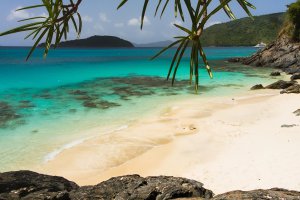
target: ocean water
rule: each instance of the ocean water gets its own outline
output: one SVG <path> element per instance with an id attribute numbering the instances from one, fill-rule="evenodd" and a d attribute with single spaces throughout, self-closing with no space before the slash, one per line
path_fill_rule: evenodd
<path id="1" fill-rule="evenodd" d="M 162 107 L 165 103 L 188 98 L 196 98 L 234 94 L 244 91 L 256 83 L 270 83 L 269 69 L 261 69 L 225 62 L 227 58 L 238 56 L 248 56 L 254 53 L 257 49 L 244 47 L 228 48 L 206 48 L 205 50 L 214 72 L 214 78 L 210 80 L 205 69 L 201 68 L 200 73 L 200 86 L 199 93 L 195 95 L 194 88 L 188 84 L 189 72 L 189 60 L 186 54 L 178 71 L 177 80 L 174 87 L 165 80 L 174 50 L 171 50 L 156 60 L 150 61 L 151 56 L 160 50 L 159 48 L 111 49 L 59 49 L 51 52 L 46 59 L 42 59 L 42 50 L 38 49 L 29 62 L 24 61 L 30 48 L 7 48 L 1 47 L 0 53 L 0 171 L 24 169 L 29 169 L 38 164 L 47 162 L 52 159 L 65 149 L 79 144 L 85 140 L 103 134 L 109 134 L 120 129 L 124 129 L 142 116 L 150 113 L 155 109 Z M 91 130 L 97 128 L 97 135 Z"/>

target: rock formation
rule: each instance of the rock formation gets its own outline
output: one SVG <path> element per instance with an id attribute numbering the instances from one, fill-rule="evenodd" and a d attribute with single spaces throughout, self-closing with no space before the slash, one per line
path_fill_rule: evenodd
<path id="1" fill-rule="evenodd" d="M 241 60 L 243 64 L 255 66 L 260 67 L 270 67 L 280 69 L 289 74 L 291 74 L 300 73 L 300 43 L 292 43 L 288 36 L 284 35 L 281 35 L 276 41 L 270 44 L 265 48 L 258 52 L 252 56 L 243 60 Z"/>
<path id="2" fill-rule="evenodd" d="M 180 199 L 203 200 L 207 199 L 218 200 L 260 200 L 265 199 L 284 200 L 300 200 L 300 192 L 276 188 L 268 190 L 238 191 L 230 192 L 213 197 L 212 191 L 204 188 L 202 183 L 188 179 L 164 176 L 142 178 L 138 175 L 131 175 L 112 178 L 94 186 L 86 186 L 80 187 L 75 183 L 67 180 L 61 177 L 44 175 L 29 171 L 17 171 L 13 172 L 0 173 L 0 200 L 75 200 L 148 200 L 157 200 Z"/>

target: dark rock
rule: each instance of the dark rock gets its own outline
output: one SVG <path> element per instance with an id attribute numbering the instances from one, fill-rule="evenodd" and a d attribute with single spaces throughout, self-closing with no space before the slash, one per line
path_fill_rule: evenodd
<path id="1" fill-rule="evenodd" d="M 84 107 L 93 108 L 97 108 L 97 104 L 91 101 L 87 101 L 83 102 L 83 104 Z"/>
<path id="2" fill-rule="evenodd" d="M 287 93 L 288 94 L 292 93 L 299 94 L 300 92 L 300 85 L 299 84 L 295 84 L 291 86 L 286 89 L 281 91 L 280 93 L 282 94 Z"/>
<path id="3" fill-rule="evenodd" d="M 77 90 L 73 90 L 69 92 L 69 94 L 76 95 L 85 95 L 88 93 L 85 91 Z"/>
<path id="4" fill-rule="evenodd" d="M 300 109 L 297 110 L 293 112 L 296 116 L 300 116 Z"/>
<path id="5" fill-rule="evenodd" d="M 213 198 L 213 200 L 269 200 L 267 199 L 276 200 L 299 200 L 300 198 L 300 192 L 294 191 L 284 190 L 286 189 L 272 188 L 274 189 L 267 190 L 263 190 L 243 191 L 237 191 L 229 192 L 224 194 L 218 195 Z"/>
<path id="6" fill-rule="evenodd" d="M 242 57 L 233 57 L 235 58 L 231 58 L 227 60 L 228 62 L 233 63 L 237 63 L 242 62 L 246 59 Z"/>
<path id="7" fill-rule="evenodd" d="M 21 117 L 20 115 L 16 113 L 16 112 L 8 103 L 4 102 L 1 102 L 0 100 L 0 127 L 6 127 L 9 122 L 17 119 Z"/>
<path id="8" fill-rule="evenodd" d="M 293 74 L 299 72 L 300 74 L 300 43 L 296 43 L 292 42 L 289 38 L 289 36 L 283 34 L 275 41 L 267 46 L 267 47 L 248 58 L 244 59 L 243 64 L 255 66 L 260 67 L 268 67 L 279 68 L 288 73 Z"/>
<path id="9" fill-rule="evenodd" d="M 99 107 L 103 109 L 107 109 L 111 107 L 116 107 L 121 105 L 113 102 L 105 101 L 101 101 L 97 103 L 98 107 Z"/>
<path id="10" fill-rule="evenodd" d="M 91 101 L 87 101 L 83 102 L 83 106 L 86 107 L 90 108 L 94 108 L 107 109 L 111 107 L 116 107 L 121 105 L 116 103 L 103 100 L 101 101 L 96 101 L 98 102 Z"/>
<path id="11" fill-rule="evenodd" d="M 18 107 L 21 108 L 32 108 L 36 106 L 29 101 L 20 101 L 20 103 Z"/>
<path id="12" fill-rule="evenodd" d="M 285 124 L 280 126 L 282 127 L 280 128 L 291 128 L 299 125 L 293 124 L 289 125 Z"/>
<path id="13" fill-rule="evenodd" d="M 13 172 L 0 173 L 0 199 L 54 199 L 67 199 L 68 193 L 72 190 L 80 188 L 78 185 L 65 179 L 61 177 L 42 175 L 34 172 L 26 171 L 19 171 Z"/>
<path id="14" fill-rule="evenodd" d="M 255 90 L 264 89 L 263 85 L 261 84 L 256 84 L 258 85 L 253 85 L 255 86 L 251 87 L 251 90 Z"/>
<path id="15" fill-rule="evenodd" d="M 28 171 L 20 171 L 18 172 L 14 172 L 0 173 L 0 199 L 21 199 L 28 200 L 34 199 L 65 200 L 76 200 L 80 199 L 89 200 L 101 199 L 106 200 L 114 199 L 125 200 L 163 200 L 179 198 L 199 197 L 207 199 L 212 198 L 213 194 L 211 191 L 204 188 L 202 183 L 184 178 L 169 177 L 163 176 L 142 178 L 138 175 L 132 175 L 112 178 L 97 185 L 80 187 L 74 183 L 60 177 L 43 175 Z"/>
<path id="16" fill-rule="evenodd" d="M 76 96 L 75 99 L 78 100 L 93 100 L 97 99 L 88 95 L 78 95 L 80 96 Z"/>
<path id="17" fill-rule="evenodd" d="M 269 75 L 272 76 L 280 76 L 282 74 L 280 72 L 276 71 L 274 72 L 273 72 Z"/>
<path id="18" fill-rule="evenodd" d="M 267 89 L 285 89 L 295 84 L 297 82 L 291 81 L 286 81 L 280 80 L 276 82 L 265 87 Z"/>
<path id="19" fill-rule="evenodd" d="M 295 73 L 295 74 L 291 76 L 291 79 L 292 81 L 300 79 L 300 73 Z"/>
<path id="20" fill-rule="evenodd" d="M 203 188 L 203 184 L 198 182 L 183 178 L 168 177 L 164 176 L 143 178 L 138 175 L 130 175 L 126 176 L 112 178 L 95 186 L 89 187 L 82 187 L 79 189 L 71 192 L 70 195 L 71 199 L 80 197 L 80 199 L 93 199 L 97 196 L 97 199 L 109 199 L 132 200 L 157 200 L 163 200 L 188 197 L 201 197 L 209 199 L 214 195 L 210 190 Z"/>

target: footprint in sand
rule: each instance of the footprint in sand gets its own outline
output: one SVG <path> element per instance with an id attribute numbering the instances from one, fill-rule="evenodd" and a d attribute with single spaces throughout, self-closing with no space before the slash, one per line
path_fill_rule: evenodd
<path id="1" fill-rule="evenodd" d="M 175 136 L 181 136 L 185 135 L 194 134 L 197 132 L 197 128 L 194 124 L 190 124 L 186 126 L 181 126 L 177 127 L 175 132 Z"/>

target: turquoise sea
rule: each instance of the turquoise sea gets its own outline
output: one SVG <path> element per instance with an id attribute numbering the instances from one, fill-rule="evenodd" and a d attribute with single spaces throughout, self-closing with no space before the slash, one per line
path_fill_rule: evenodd
<path id="1" fill-rule="evenodd" d="M 23 169 L 29 169 L 33 166 L 51 160 L 62 151 L 82 142 L 86 139 L 94 137 L 88 130 L 99 127 L 99 134 L 109 134 L 115 130 L 126 128 L 129 124 L 155 109 L 162 107 L 164 103 L 189 98 L 235 94 L 248 89 L 253 84 L 270 82 L 269 69 L 254 68 L 225 62 L 227 58 L 238 56 L 248 56 L 254 53 L 258 49 L 245 47 L 227 48 L 209 48 L 205 49 L 214 72 L 214 79 L 209 78 L 205 69 L 200 70 L 200 92 L 195 94 L 193 86 L 189 86 L 188 82 L 189 74 L 189 62 L 186 56 L 177 74 L 177 80 L 174 87 L 165 80 L 174 50 L 169 51 L 157 60 L 149 61 L 150 57 L 160 50 L 159 48 L 107 49 L 59 49 L 51 52 L 46 59 L 42 59 L 42 50 L 38 49 L 29 62 L 24 61 L 30 48 L 2 47 L 0 52 L 0 171 Z"/>

